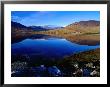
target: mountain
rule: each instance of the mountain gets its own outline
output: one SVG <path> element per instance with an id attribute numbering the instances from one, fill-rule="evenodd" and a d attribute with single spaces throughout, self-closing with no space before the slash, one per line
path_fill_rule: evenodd
<path id="1" fill-rule="evenodd" d="M 22 29 L 20 28 L 28 28 L 26 26 L 16 22 L 11 21 L 11 27 Z"/>
<path id="2" fill-rule="evenodd" d="M 64 28 L 60 26 L 50 25 L 47 25 L 43 26 L 30 26 L 28 27 L 34 30 L 44 31 L 49 30 L 58 29 L 62 29 Z"/>
<path id="3" fill-rule="evenodd" d="M 51 30 L 49 29 L 63 29 L 65 27 L 54 25 L 46 25 L 44 26 L 43 27 L 43 28 Z"/>
<path id="4" fill-rule="evenodd" d="M 44 31 L 53 30 L 50 32 L 57 32 L 55 31 L 62 33 L 62 34 L 65 33 L 79 32 L 82 33 L 99 33 L 100 32 L 99 28 L 100 30 L 100 21 L 93 20 L 89 20 L 87 21 L 83 21 L 77 22 L 70 24 L 65 27 L 64 27 L 53 25 L 38 26 L 30 26 L 28 27 L 19 23 L 15 22 L 11 22 L 11 26 L 15 28 L 22 29 L 22 28 L 25 29 L 39 31 Z"/>
<path id="5" fill-rule="evenodd" d="M 37 31 L 45 31 L 46 29 L 41 26 L 30 26 L 27 28 Z"/>
<path id="6" fill-rule="evenodd" d="M 30 26 L 28 27 L 19 23 L 11 21 L 11 26 L 12 28 L 23 29 L 21 30 L 27 29 L 25 30 L 29 29 L 27 30 L 33 30 L 42 31 L 47 30 L 41 26 Z"/>
<path id="7" fill-rule="evenodd" d="M 100 27 L 100 21 L 90 20 L 86 21 L 83 21 L 77 22 L 70 24 L 64 28 L 68 30 L 74 30 L 72 31 L 77 32 L 90 33 L 99 33 L 100 29 L 99 31 Z"/>
<path id="8" fill-rule="evenodd" d="M 75 22 L 73 25 L 86 26 L 90 26 L 88 27 L 92 26 L 91 27 L 95 26 L 99 26 L 100 24 L 100 22 L 98 21 L 92 20 L 88 20 L 90 21 L 85 21 Z"/>
<path id="9" fill-rule="evenodd" d="M 11 21 L 11 27 L 21 29 L 26 29 L 38 31 L 43 31 L 57 29 L 63 29 L 63 27 L 59 26 L 51 25 L 39 26 L 28 26 L 28 27 L 19 23 Z"/>
<path id="10" fill-rule="evenodd" d="M 77 22 L 70 24 L 67 26 L 65 27 L 76 27 L 74 26 L 79 27 L 77 26 L 86 27 L 93 27 L 100 26 L 100 21 L 90 20 L 86 21 L 83 21 Z"/>

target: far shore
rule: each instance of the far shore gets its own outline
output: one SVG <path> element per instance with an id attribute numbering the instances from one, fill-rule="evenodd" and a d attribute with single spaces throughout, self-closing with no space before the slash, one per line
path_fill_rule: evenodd
<path id="1" fill-rule="evenodd" d="M 92 45 L 90 46 L 95 45 L 99 45 L 100 43 L 100 34 L 84 34 L 70 35 L 62 35 L 64 36 L 60 35 L 48 34 L 44 34 L 42 35 L 47 35 L 59 37 L 67 39 L 69 41 L 73 42 L 77 44 L 84 45 Z M 38 35 L 36 34 L 31 33 L 27 34 L 21 34 L 19 31 L 19 34 L 14 35 L 12 38 L 13 41 L 12 42 L 15 40 L 20 40 L 18 39 L 26 38 L 32 35 Z"/>

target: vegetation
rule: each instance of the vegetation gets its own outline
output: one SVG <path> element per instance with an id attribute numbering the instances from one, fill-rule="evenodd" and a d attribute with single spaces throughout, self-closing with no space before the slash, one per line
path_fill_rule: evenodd
<path id="1" fill-rule="evenodd" d="M 53 30 L 49 29 L 47 30 L 39 31 L 39 28 L 37 32 L 37 29 L 35 30 L 29 28 L 29 29 L 23 26 L 21 27 L 17 27 L 17 29 L 14 25 L 14 28 L 12 25 L 12 40 L 17 39 L 24 38 L 22 37 L 27 37 L 33 35 L 40 34 L 54 36 L 61 37 L 66 39 L 72 42 L 76 42 L 78 44 L 93 45 L 101 44 L 100 43 L 100 25 L 99 23 L 101 22 L 97 21 L 92 20 L 88 21 L 84 21 L 73 23 L 69 25 L 68 25 L 62 29 L 61 27 L 61 29 L 59 28 Z"/>
<path id="2" fill-rule="evenodd" d="M 99 48 L 97 49 L 88 51 L 82 52 L 72 55 L 68 57 L 66 57 L 63 59 L 64 60 L 59 63 L 68 62 L 66 61 L 70 62 L 74 61 L 81 62 L 96 62 L 100 60 L 100 49 Z"/>
<path id="3" fill-rule="evenodd" d="M 39 60 L 41 59 L 37 60 L 37 64 L 36 62 L 32 62 L 32 65 L 31 62 L 29 60 L 24 62 L 22 61 L 18 61 L 18 60 L 12 63 L 12 73 L 16 73 L 14 72 L 17 71 L 15 72 L 20 71 L 22 70 L 21 74 L 23 74 L 23 76 L 35 76 L 36 72 L 44 73 L 43 76 L 45 73 L 45 76 L 51 76 L 53 75 L 49 75 L 48 72 L 48 71 L 46 71 L 38 71 L 44 67 L 39 68 L 41 67 L 38 66 L 45 65 L 45 69 L 46 67 L 47 69 L 48 70 L 49 67 L 53 68 L 52 67 L 54 66 L 58 69 L 56 70 L 60 70 L 60 75 L 55 74 L 54 76 L 59 76 L 72 77 L 76 77 L 91 76 L 99 77 L 100 75 L 100 50 L 99 48 L 97 49 L 88 51 L 75 54 L 70 56 L 66 56 L 64 59 L 55 61 L 49 61 Z M 28 74 L 26 74 L 26 73 L 25 69 L 26 71 L 28 68 Z M 14 76 L 14 74 L 11 75 Z M 39 73 L 38 75 L 40 75 Z M 20 74 L 19 76 L 21 76 Z"/>
<path id="4" fill-rule="evenodd" d="M 63 76 L 84 76 L 82 73 L 81 69 L 87 69 L 91 71 L 89 72 L 97 71 L 98 74 L 96 75 L 95 73 L 95 76 L 100 76 L 99 71 L 100 73 L 100 48 L 97 49 L 83 52 L 82 52 L 68 56 L 65 56 L 64 59 L 58 60 L 53 59 L 55 58 L 51 58 L 51 60 L 46 60 L 40 56 L 37 58 L 36 59 L 36 55 L 30 55 L 32 56 L 26 55 L 13 55 L 12 53 L 12 67 L 14 71 L 19 66 L 20 70 L 22 65 L 23 66 L 23 68 L 26 63 L 26 67 L 30 68 L 31 67 L 37 67 L 41 65 L 45 65 L 47 67 L 53 66 L 57 66 L 61 71 Z M 93 20 L 92 23 L 92 24 L 88 22 L 81 22 L 73 24 L 67 25 L 69 26 L 64 27 L 64 29 L 59 29 L 39 31 L 34 30 L 30 29 L 25 28 L 27 27 L 22 27 L 18 28 L 12 27 L 12 43 L 15 39 L 16 42 L 18 39 L 18 42 L 24 38 L 30 37 L 30 36 L 38 34 L 46 35 L 55 36 L 59 37 L 64 38 L 72 42 L 74 42 L 78 44 L 89 45 L 96 45 L 100 44 L 100 35 L 99 22 L 94 24 Z M 79 72 L 80 72 L 80 74 L 76 74 Z M 37 60 L 37 64 L 36 62 Z M 93 74 L 92 76 L 94 76 Z M 31 73 L 31 70 L 30 71 Z"/>
<path id="5" fill-rule="evenodd" d="M 100 67 L 99 69 L 100 65 L 100 49 L 94 49 L 96 50 L 92 50 L 88 51 L 75 54 L 68 57 L 65 57 L 63 60 L 59 61 L 58 62 L 58 66 L 60 67 L 61 71 L 62 71 L 67 74 L 65 75 L 68 76 L 75 76 L 73 73 L 77 72 L 82 72 L 81 69 L 85 70 L 84 69 L 90 70 L 91 74 L 93 71 L 98 73 L 97 74 L 97 75 L 94 76 L 100 76 L 99 71 L 100 73 Z M 81 73 L 79 74 L 77 73 L 76 76 L 83 76 Z M 89 76 L 91 76 L 90 73 Z"/>

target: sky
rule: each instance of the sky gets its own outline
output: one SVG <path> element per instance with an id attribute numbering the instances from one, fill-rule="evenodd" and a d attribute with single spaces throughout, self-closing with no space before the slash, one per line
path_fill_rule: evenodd
<path id="1" fill-rule="evenodd" d="M 22 24 L 26 26 L 39 26 L 52 25 L 61 26 L 63 27 L 75 22 L 83 21 L 94 20 L 100 21 L 100 12 L 98 11 L 12 11 L 11 14 L 11 21 L 17 22 Z"/>

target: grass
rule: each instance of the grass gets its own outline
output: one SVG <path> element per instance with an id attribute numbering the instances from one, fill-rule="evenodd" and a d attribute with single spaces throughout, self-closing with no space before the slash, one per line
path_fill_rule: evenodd
<path id="1" fill-rule="evenodd" d="M 69 57 L 66 58 L 78 61 L 81 61 L 84 62 L 82 61 L 87 62 L 94 62 L 99 60 L 100 58 L 100 49 L 98 47 L 97 49 L 83 52 L 75 54 Z"/>

